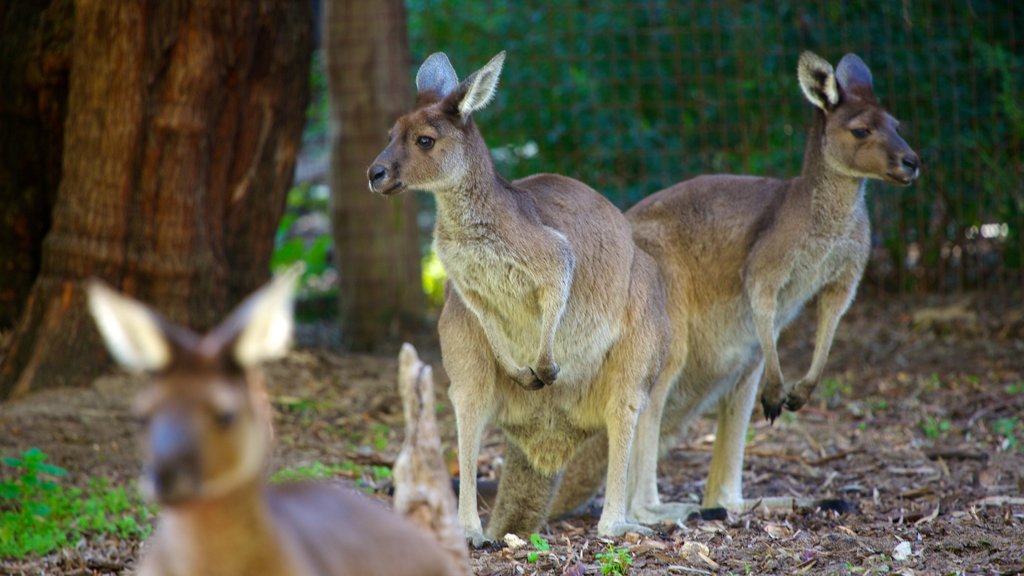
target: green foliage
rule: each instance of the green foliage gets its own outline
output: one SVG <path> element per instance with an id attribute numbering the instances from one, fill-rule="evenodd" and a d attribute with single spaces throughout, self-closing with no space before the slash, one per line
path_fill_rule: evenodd
<path id="1" fill-rule="evenodd" d="M 271 260 L 271 268 L 277 272 L 299 262 L 306 264 L 302 279 L 307 285 L 310 279 L 321 275 L 333 265 L 328 256 L 333 240 L 329 234 L 319 234 L 312 237 L 297 234 L 295 228 L 300 218 L 312 214 L 326 214 L 328 200 L 325 188 L 312 186 L 307 183 L 292 188 L 288 193 L 286 212 L 279 224 L 275 242 L 275 248 Z"/>
<path id="2" fill-rule="evenodd" d="M 427 296 L 428 304 L 433 307 L 440 308 L 444 302 L 444 286 L 446 278 L 446 273 L 435 251 L 431 248 L 427 255 L 424 256 L 421 263 L 422 282 L 424 291 Z"/>
<path id="3" fill-rule="evenodd" d="M 150 535 L 154 510 L 142 502 L 134 488 L 113 487 L 104 479 L 93 479 L 85 490 L 61 485 L 56 480 L 66 475 L 65 469 L 44 463 L 48 456 L 36 448 L 31 448 L 20 456 L 3 458 L 4 474 L 14 473 L 13 479 L 0 481 L 0 558 L 17 558 L 32 554 L 45 554 L 70 545 L 81 538 L 107 535 L 127 539 L 141 539 Z"/>
<path id="4" fill-rule="evenodd" d="M 812 113 L 797 84 L 795 70 L 800 51 L 811 48 L 835 64 L 846 51 L 860 53 L 871 67 L 880 100 L 900 119 L 908 141 L 923 158 L 922 180 L 907 189 L 872 182 L 870 198 L 875 243 L 894 266 L 886 285 L 902 289 L 982 281 L 981 272 L 953 259 L 949 244 L 962 242 L 969 227 L 991 222 L 1008 223 L 1007 234 L 986 257 L 1021 270 L 1021 205 L 1019 186 L 1024 140 L 1024 56 L 1013 44 L 1021 36 L 1020 19 L 1007 18 L 999 2 L 952 3 L 937 11 L 919 3 L 785 2 L 708 3 L 683 0 L 626 3 L 610 0 L 583 2 L 406 0 L 413 70 L 431 52 L 444 49 L 463 78 L 503 48 L 509 52 L 495 103 L 477 116 L 501 172 L 512 179 L 539 172 L 557 172 L 582 179 L 624 208 L 658 189 L 701 173 L 731 172 L 790 177 L 801 170 L 805 128 Z M 921 257 L 908 260 L 908 246 L 913 242 Z M 938 278 L 938 261 L 945 260 L 947 277 Z"/>
<path id="5" fill-rule="evenodd" d="M 842 397 L 849 397 L 852 393 L 852 387 L 850 383 L 837 378 L 830 377 L 822 379 L 820 390 L 821 397 L 831 406 L 835 405 L 837 402 L 841 401 Z"/>
<path id="6" fill-rule="evenodd" d="M 533 563 L 538 560 L 541 552 L 546 552 L 550 550 L 550 544 L 541 536 L 537 533 L 532 533 L 530 536 L 530 541 L 534 548 L 534 550 L 528 552 L 527 557 L 528 562 Z"/>
<path id="7" fill-rule="evenodd" d="M 1015 383 L 1007 385 L 1006 390 L 1008 394 L 1015 395 L 1024 394 L 1024 381 L 1020 381 Z"/>
<path id="8" fill-rule="evenodd" d="M 921 423 L 921 428 L 927 438 L 936 439 L 944 436 L 949 431 L 951 424 L 949 420 L 945 419 L 937 419 L 928 415 Z"/>
<path id="9" fill-rule="evenodd" d="M 610 542 L 604 552 L 595 554 L 595 557 L 598 561 L 602 575 L 624 575 L 633 562 L 631 556 L 626 548 L 614 547 Z"/>
<path id="10" fill-rule="evenodd" d="M 317 461 L 312 464 L 285 468 L 279 470 L 271 476 L 271 482 L 277 484 L 289 482 L 332 479 L 341 476 L 354 478 L 358 486 L 371 493 L 379 482 L 391 479 L 393 474 L 392 469 L 387 466 L 375 465 L 365 466 L 348 460 L 336 465 L 327 465 Z"/>
<path id="11" fill-rule="evenodd" d="M 1004 438 L 1003 445 L 1004 449 L 1020 448 L 1021 446 L 1016 434 L 1021 430 L 1021 422 L 1020 417 L 1016 417 L 1000 418 L 992 422 L 991 429 L 993 433 Z"/>
<path id="12" fill-rule="evenodd" d="M 271 482 L 277 484 L 296 481 L 318 480 L 334 478 L 336 476 L 354 472 L 359 466 L 351 462 L 346 462 L 340 465 L 326 465 L 316 460 L 313 464 L 280 469 L 271 476 Z"/>

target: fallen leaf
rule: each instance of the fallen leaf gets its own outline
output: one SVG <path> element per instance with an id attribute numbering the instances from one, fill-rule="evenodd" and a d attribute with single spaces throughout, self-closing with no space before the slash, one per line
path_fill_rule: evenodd
<path id="1" fill-rule="evenodd" d="M 773 539 L 780 539 L 790 535 L 790 530 L 785 526 L 774 523 L 768 523 L 764 529 Z"/>
<path id="2" fill-rule="evenodd" d="M 689 541 L 684 543 L 680 549 L 680 555 L 693 563 L 702 562 L 714 568 L 719 568 L 719 564 L 710 558 L 710 549 L 704 543 Z"/>
<path id="3" fill-rule="evenodd" d="M 507 546 L 511 549 L 517 549 L 522 547 L 527 544 L 525 540 L 513 533 L 507 533 L 503 538 L 503 540 Z"/>
<path id="4" fill-rule="evenodd" d="M 910 543 L 906 541 L 903 541 L 895 547 L 892 554 L 892 558 L 897 561 L 903 561 L 910 557 L 912 553 L 912 547 Z"/>

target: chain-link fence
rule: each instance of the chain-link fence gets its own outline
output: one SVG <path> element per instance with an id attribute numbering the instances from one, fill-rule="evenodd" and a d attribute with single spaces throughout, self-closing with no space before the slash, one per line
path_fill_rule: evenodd
<path id="1" fill-rule="evenodd" d="M 509 52 L 497 101 L 477 119 L 503 173 L 511 178 L 542 171 L 560 172 L 590 183 L 624 209 L 651 192 L 701 173 L 728 172 L 790 177 L 800 172 L 805 128 L 812 115 L 796 81 L 796 62 L 801 51 L 811 49 L 835 64 L 845 52 L 857 52 L 871 67 L 880 101 L 902 121 L 904 136 L 923 158 L 922 178 L 909 189 L 873 182 L 868 189 L 875 251 L 864 283 L 867 291 L 954 291 L 980 287 L 1011 288 L 1021 284 L 1024 235 L 1024 6 L 1016 2 L 803 1 L 703 2 L 687 0 L 538 2 L 515 0 L 407 0 L 412 70 L 432 51 L 446 50 L 462 77 L 479 67 L 502 48 Z"/>

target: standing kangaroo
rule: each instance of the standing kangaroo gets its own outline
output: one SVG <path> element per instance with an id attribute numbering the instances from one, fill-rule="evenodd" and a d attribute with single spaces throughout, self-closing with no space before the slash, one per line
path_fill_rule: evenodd
<path id="1" fill-rule="evenodd" d="M 793 506 L 791 497 L 744 501 L 741 476 L 745 437 L 759 381 L 764 415 L 773 421 L 784 407 L 795 411 L 804 404 L 820 380 L 839 319 L 850 305 L 870 252 L 869 222 L 864 199 L 865 178 L 909 186 L 919 174 L 919 159 L 897 131 L 898 122 L 882 108 L 875 97 L 870 70 L 857 55 L 846 55 L 835 70 L 823 59 L 807 51 L 799 59 L 798 76 L 801 88 L 815 110 L 807 141 L 802 175 L 788 180 L 719 174 L 695 178 L 651 195 L 627 212 L 637 244 L 657 260 L 666 288 L 668 309 L 676 334 L 661 378 L 672 382 L 662 421 L 662 437 L 672 439 L 690 420 L 717 405 L 717 430 L 703 507 L 742 510 L 759 501 L 769 507 Z M 694 506 L 660 503 L 656 485 L 657 443 L 637 445 L 630 485 L 630 515 L 643 523 L 688 516 Z M 778 333 L 798 315 L 805 303 L 818 295 L 818 324 L 814 353 L 808 373 L 795 383 L 783 378 L 776 347 Z M 570 466 L 553 513 L 575 508 L 600 483 L 593 462 L 602 460 L 600 445 L 583 450 Z"/>
<path id="2" fill-rule="evenodd" d="M 505 56 L 503 51 L 461 83 L 444 53 L 432 54 L 417 71 L 417 108 L 397 120 L 387 145 L 367 171 L 371 190 L 388 196 L 410 188 L 433 192 L 438 209 L 433 245 L 450 278 L 439 326 L 444 366 L 451 379 L 449 393 L 457 419 L 460 469 L 459 518 L 467 537 L 477 546 L 485 539 L 477 509 L 476 471 L 482 436 L 487 424 L 494 419 L 507 433 L 505 463 L 487 536 L 530 533 L 542 525 L 563 467 L 584 440 L 603 430 L 607 463 L 607 495 L 598 528 L 604 536 L 645 529 L 626 520 L 627 470 L 638 419 L 650 395 L 652 406 L 664 399 L 664 393 L 650 392 L 664 360 L 666 336 L 672 331 L 664 311 L 664 294 L 654 261 L 634 245 L 630 224 L 612 204 L 584 183 L 559 175 L 541 174 L 510 182 L 497 175 L 488 149 L 471 116 L 493 98 Z M 642 427 L 651 438 L 638 440 L 657 443 L 657 421 Z"/>
<path id="3" fill-rule="evenodd" d="M 145 306 L 95 282 L 88 287 L 89 306 L 112 355 L 126 368 L 152 373 L 152 381 L 136 400 L 134 408 L 143 425 L 141 444 L 144 456 L 143 487 L 163 508 L 155 534 L 149 542 L 138 573 L 142 576 L 293 576 L 420 575 L 443 576 L 468 573 L 468 566 L 455 566 L 433 537 L 371 500 L 334 484 L 304 482 L 268 487 L 265 478 L 272 444 L 271 413 L 258 363 L 285 355 L 292 331 L 291 303 L 295 274 L 283 276 L 250 297 L 226 320 L 203 337 L 168 322 Z"/>

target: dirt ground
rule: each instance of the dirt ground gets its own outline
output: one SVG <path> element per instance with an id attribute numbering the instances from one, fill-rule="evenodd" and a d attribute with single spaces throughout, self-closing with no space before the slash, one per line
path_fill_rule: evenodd
<path id="1" fill-rule="evenodd" d="M 653 537 L 626 537 L 614 543 L 628 548 L 634 562 L 628 574 L 1021 574 L 1024 566 L 1024 300 L 1020 295 L 859 299 L 841 325 L 818 400 L 768 427 L 757 408 L 748 443 L 744 480 L 747 497 L 790 495 L 846 499 L 856 510 L 846 514 L 807 510 L 769 516 L 754 513 L 718 521 L 690 521 L 681 526 L 662 525 Z M 355 461 L 363 464 L 390 465 L 401 443 L 401 412 L 395 386 L 397 363 L 393 358 L 344 355 L 317 349 L 301 349 L 268 370 L 278 435 L 276 466 Z M 35 446 L 50 454 L 51 462 L 70 470 L 70 481 L 82 484 L 98 474 L 126 483 L 139 472 L 127 404 L 137 381 L 112 375 L 83 390 L 53 390 L 0 406 L 0 455 L 11 455 Z M 599 500 L 588 513 L 552 523 L 541 532 L 552 545 L 535 563 L 527 561 L 527 549 L 489 548 L 472 552 L 476 574 L 600 574 L 596 556 L 607 544 L 595 534 Z M 140 543 L 95 540 L 44 558 L 0 562 L 0 574 L 99 574 L 131 572 Z M 671 451 L 660 466 L 661 493 L 672 500 L 698 500 L 703 490 L 715 427 L 705 417 Z M 809 365 L 814 331 L 813 312 L 805 315 L 783 338 L 785 373 L 793 377 Z M 441 426 L 451 459 L 455 436 L 453 416 L 444 394 L 445 376 L 438 368 Z M 501 434 L 490 433 L 479 472 L 491 478 L 500 466 Z M 386 499 L 388 483 L 368 476 L 360 480 Z M 438 365 L 437 350 L 422 350 L 421 354 Z"/>

